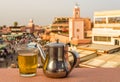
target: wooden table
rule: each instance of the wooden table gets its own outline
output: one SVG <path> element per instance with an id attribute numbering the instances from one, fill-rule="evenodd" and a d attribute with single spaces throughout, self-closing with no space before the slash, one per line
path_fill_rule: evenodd
<path id="1" fill-rule="evenodd" d="M 0 82 L 120 82 L 120 68 L 77 68 L 73 69 L 73 70 L 68 77 L 64 78 L 49 78 L 44 75 L 42 69 L 37 69 L 37 75 L 33 77 L 23 77 L 19 76 L 19 70 L 16 68 L 1 68 L 0 71 Z"/>

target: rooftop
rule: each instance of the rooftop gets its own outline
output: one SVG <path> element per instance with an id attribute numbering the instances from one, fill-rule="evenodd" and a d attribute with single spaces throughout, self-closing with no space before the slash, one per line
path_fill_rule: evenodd
<path id="1" fill-rule="evenodd" d="M 81 46 L 78 48 L 86 48 L 99 50 L 104 50 L 108 51 L 116 48 L 120 48 L 120 46 L 116 45 L 109 45 L 97 44 L 89 44 L 87 45 Z"/>

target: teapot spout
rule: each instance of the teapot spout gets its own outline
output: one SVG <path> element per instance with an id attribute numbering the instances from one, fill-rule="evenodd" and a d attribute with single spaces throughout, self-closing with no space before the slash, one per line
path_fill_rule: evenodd
<path id="1" fill-rule="evenodd" d="M 41 61 L 43 64 L 45 63 L 46 55 L 42 48 L 43 47 L 39 44 L 37 44 L 37 48 L 38 48 L 40 53 Z"/>

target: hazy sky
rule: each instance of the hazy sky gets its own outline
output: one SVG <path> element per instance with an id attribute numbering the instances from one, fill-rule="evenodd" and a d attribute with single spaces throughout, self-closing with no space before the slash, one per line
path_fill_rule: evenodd
<path id="1" fill-rule="evenodd" d="M 0 26 L 5 25 L 13 25 L 13 22 L 16 21 L 17 21 L 19 25 L 27 25 L 29 21 L 29 19 L 33 19 L 35 24 L 40 25 L 46 25 L 51 24 L 54 18 L 55 17 L 59 16 L 60 17 L 71 17 L 73 13 L 73 9 L 76 2 L 79 3 L 81 17 L 90 17 L 92 20 L 94 11 L 98 11 L 113 10 L 120 10 L 120 0 L 0 0 Z"/>

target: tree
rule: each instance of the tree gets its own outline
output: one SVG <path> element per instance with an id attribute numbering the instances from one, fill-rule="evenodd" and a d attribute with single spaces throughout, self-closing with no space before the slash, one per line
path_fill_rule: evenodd
<path id="1" fill-rule="evenodd" d="M 3 24 L 3 28 L 6 28 L 8 26 L 4 25 Z"/>
<path id="2" fill-rule="evenodd" d="M 16 20 L 14 23 L 14 27 L 17 27 L 18 23 Z"/>
<path id="3" fill-rule="evenodd" d="M 4 27 L 0 26 L 0 30 L 4 29 L 2 28 Z"/>

